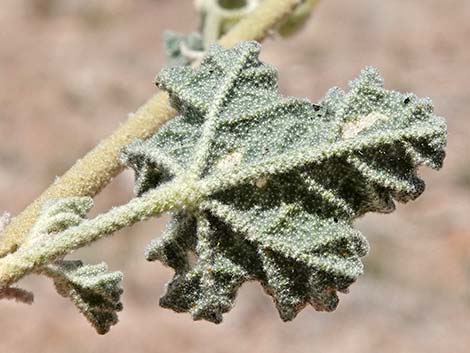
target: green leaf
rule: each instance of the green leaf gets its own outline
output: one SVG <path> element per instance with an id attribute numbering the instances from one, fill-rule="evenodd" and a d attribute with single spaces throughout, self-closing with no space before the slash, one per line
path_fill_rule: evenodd
<path id="1" fill-rule="evenodd" d="M 199 33 L 191 33 L 187 35 L 183 35 L 172 31 L 166 31 L 164 34 L 164 48 L 168 63 L 170 66 L 189 65 L 194 61 L 202 56 L 204 51 L 202 38 Z"/>
<path id="2" fill-rule="evenodd" d="M 417 167 L 423 164 L 438 169 L 442 164 L 446 139 L 446 121 L 434 115 L 430 100 L 383 89 L 382 80 L 375 69 L 367 68 L 351 83 L 347 93 L 333 88 L 317 105 L 302 99 L 281 96 L 277 88 L 277 70 L 258 61 L 260 46 L 255 42 L 242 42 L 232 50 L 213 45 L 199 68 L 181 67 L 164 69 L 157 77 L 157 85 L 168 92 L 172 103 L 180 115 L 167 123 L 151 138 L 131 144 L 124 150 L 123 161 L 136 171 L 136 192 L 140 195 L 169 182 L 199 192 L 201 197 L 181 200 L 162 239 L 154 241 L 147 250 L 148 260 L 160 260 L 177 271 L 160 304 L 179 312 L 190 312 L 193 318 L 221 322 L 223 313 L 231 309 L 238 288 L 247 280 L 259 281 L 274 301 L 283 320 L 292 320 L 307 303 L 319 310 L 333 311 L 338 303 L 337 291 L 345 292 L 363 271 L 360 258 L 368 252 L 367 240 L 352 227 L 352 221 L 367 212 L 391 212 L 395 201 L 406 202 L 419 196 L 424 191 L 424 182 L 416 176 Z"/>
<path id="3" fill-rule="evenodd" d="M 84 220 L 84 218 L 93 205 L 93 199 L 89 197 L 69 197 L 65 198 L 48 200 L 43 204 L 37 220 L 28 234 L 22 248 L 27 248 L 36 243 L 41 243 L 45 244 L 52 237 L 56 234 L 65 230 L 70 227 L 78 225 Z M 23 249 L 18 250 L 22 251 Z"/>
<path id="4" fill-rule="evenodd" d="M 118 319 L 116 312 L 122 310 L 122 305 L 119 300 L 122 290 L 119 285 L 122 279 L 122 272 L 107 272 L 107 267 L 105 263 L 94 265 L 84 265 L 80 260 L 73 261 L 59 260 L 40 268 L 37 272 L 45 275 L 53 279 L 57 291 L 61 296 L 70 298 L 73 303 L 94 327 L 99 334 L 107 333 L 111 326 L 117 323 Z M 62 232 L 74 227 L 79 227 L 83 224 L 85 216 L 94 203 L 91 197 L 69 197 L 60 199 L 52 199 L 45 202 L 36 222 L 32 228 L 22 246 L 16 251 L 31 256 L 39 249 L 51 247 L 52 240 L 58 241 L 55 246 L 64 247 L 68 244 L 63 238 Z"/>
<path id="5" fill-rule="evenodd" d="M 122 280 L 122 272 L 107 272 L 107 267 L 105 263 L 94 265 L 85 265 L 80 261 L 58 261 L 45 267 L 43 271 L 46 275 L 52 278 L 58 293 L 64 297 L 68 297 L 93 326 L 99 334 L 104 334 L 108 332 L 111 326 L 118 322 L 117 311 L 122 311 L 122 305 L 120 301 L 120 297 L 122 290 L 119 285 Z"/>

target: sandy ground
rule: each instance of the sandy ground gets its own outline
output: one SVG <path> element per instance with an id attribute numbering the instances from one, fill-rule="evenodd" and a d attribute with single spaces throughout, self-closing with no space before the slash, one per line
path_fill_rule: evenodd
<path id="1" fill-rule="evenodd" d="M 421 174 L 427 182 L 427 191 L 415 202 L 402 206 L 392 215 L 369 215 L 356 223 L 371 242 L 371 254 L 365 259 L 366 272 L 352 288 L 350 294 L 342 296 L 337 312 L 324 314 L 306 308 L 293 323 L 282 323 L 269 299 L 255 283 L 243 287 L 233 310 L 220 325 L 192 321 L 188 315 L 174 313 L 157 306 L 157 300 L 172 272 L 161 265 L 145 262 L 142 249 L 150 239 L 161 234 L 162 220 L 149 221 L 73 255 L 91 262 L 107 261 L 112 269 L 121 269 L 125 274 L 124 310 L 119 317 L 121 321 L 107 336 L 98 336 L 69 302 L 56 294 L 49 280 L 35 277 L 24 280 L 23 285 L 36 293 L 35 305 L 29 307 L 9 302 L 0 303 L 0 353 L 19 352 L 219 352 L 389 352 L 466 353 L 470 344 L 470 91 L 470 0 L 351 1 L 323 0 L 310 24 L 297 37 L 288 40 L 276 39 L 266 42 L 262 58 L 279 67 L 281 88 L 284 93 L 317 100 L 333 85 L 345 86 L 366 65 L 376 66 L 383 74 L 387 87 L 432 97 L 439 115 L 447 117 L 449 128 L 448 156 L 443 171 L 422 170 Z M 188 33 L 197 25 L 190 1 L 122 0 L 2 0 L 0 18 L 0 209 L 17 214 L 50 183 L 117 126 L 155 91 L 152 80 L 164 62 L 161 39 L 164 28 Z M 97 210 L 103 210 L 131 198 L 133 175 L 125 171 L 97 199 Z"/>

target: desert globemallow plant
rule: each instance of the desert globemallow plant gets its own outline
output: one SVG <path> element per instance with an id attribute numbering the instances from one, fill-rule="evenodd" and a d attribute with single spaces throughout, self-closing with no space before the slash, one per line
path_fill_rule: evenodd
<path id="1" fill-rule="evenodd" d="M 368 212 L 390 212 L 394 210 L 394 201 L 405 202 L 417 198 L 424 190 L 424 183 L 417 175 L 417 168 L 422 164 L 438 170 L 442 165 L 446 140 L 445 120 L 434 115 L 431 102 L 413 95 L 386 90 L 376 69 L 366 68 L 350 84 L 347 93 L 334 87 L 318 102 L 283 96 L 278 92 L 276 69 L 259 61 L 260 43 L 246 40 L 229 50 L 213 44 L 198 67 L 179 66 L 163 69 L 157 76 L 156 85 L 168 93 L 177 115 L 149 138 L 135 141 L 122 150 L 122 162 L 136 172 L 135 198 L 92 219 L 84 219 L 92 204 L 91 197 L 73 197 L 47 202 L 23 244 L 15 251 L 0 259 L 0 297 L 19 289 L 10 286 L 28 273 L 42 273 L 53 279 L 60 294 L 69 297 L 101 334 L 117 321 L 116 311 L 120 310 L 120 272 L 107 272 L 104 264 L 93 266 L 63 259 L 67 253 L 133 223 L 168 212 L 172 217 L 164 234 L 149 244 L 145 253 L 149 261 L 159 260 L 176 271 L 160 301 L 161 305 L 179 312 L 189 312 L 193 318 L 220 323 L 223 314 L 231 309 L 238 289 L 246 281 L 257 280 L 272 298 L 283 320 L 292 320 L 308 303 L 318 310 L 333 311 L 338 303 L 337 292 L 345 292 L 364 270 L 360 258 L 368 253 L 368 242 L 352 225 L 354 220 Z"/>

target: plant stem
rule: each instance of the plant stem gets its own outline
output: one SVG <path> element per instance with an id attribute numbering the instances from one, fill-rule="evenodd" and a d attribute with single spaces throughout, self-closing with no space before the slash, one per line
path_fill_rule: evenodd
<path id="1" fill-rule="evenodd" d="M 56 234 L 49 238 L 43 238 L 31 244 L 26 244 L 15 252 L 0 259 L 0 288 L 6 288 L 28 274 L 79 248 L 113 233 L 118 230 L 137 222 L 173 209 L 185 206 L 190 207 L 200 202 L 207 190 L 204 184 L 195 182 L 191 184 L 186 181 L 190 178 L 182 178 L 168 183 L 141 196 L 134 198 L 126 204 L 113 208 L 106 213 L 99 215 L 93 219 L 85 220 L 78 225 Z"/>
<path id="2" fill-rule="evenodd" d="M 116 175 L 121 171 L 122 167 L 118 158 L 121 148 L 138 137 L 143 138 L 150 136 L 160 125 L 174 115 L 174 110 L 169 106 L 167 93 L 159 93 L 154 96 L 111 135 L 102 141 L 83 158 L 77 161 L 73 167 L 51 185 L 44 193 L 17 216 L 12 219 L 2 235 L 0 246 L 0 257 L 12 251 L 21 244 L 25 236 L 35 222 L 43 203 L 48 199 L 72 196 L 94 196 Z"/>
<path id="3" fill-rule="evenodd" d="M 220 45 L 227 47 L 231 47 L 237 43 L 244 40 L 255 40 L 260 42 L 265 39 L 273 28 L 274 28 L 293 12 L 298 5 L 302 3 L 302 0 L 264 0 L 255 10 L 238 23 L 224 36 L 218 41 Z"/>
<path id="4" fill-rule="evenodd" d="M 146 138 L 153 134 L 162 124 L 174 116 L 175 112 L 169 103 L 167 93 L 158 93 L 146 103 L 110 136 L 99 143 L 96 147 L 80 160 L 61 177 L 54 182 L 51 186 L 22 212 L 17 216 L 13 218 L 2 234 L 0 241 L 0 257 L 16 250 L 21 244 L 25 236 L 35 222 L 42 205 L 47 199 L 71 196 L 94 196 L 100 191 L 123 169 L 119 159 L 119 155 L 121 148 L 136 138 Z M 230 30 L 219 42 L 222 46 L 230 47 L 242 40 L 256 40 L 260 41 L 266 37 L 271 29 L 292 12 L 302 0 L 265 0 L 259 7 Z"/>

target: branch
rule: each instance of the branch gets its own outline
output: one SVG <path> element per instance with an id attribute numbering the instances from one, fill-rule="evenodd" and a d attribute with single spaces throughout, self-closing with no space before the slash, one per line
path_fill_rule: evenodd
<path id="1" fill-rule="evenodd" d="M 22 243 L 26 235 L 36 220 L 42 204 L 48 199 L 72 196 L 94 196 L 104 188 L 122 169 L 119 157 L 121 148 L 137 138 L 145 139 L 150 136 L 164 123 L 176 114 L 171 107 L 166 93 L 158 93 L 148 101 L 110 136 L 102 141 L 91 151 L 80 160 L 60 178 L 55 181 L 51 186 L 22 212 L 17 216 L 13 218 L 2 234 L 0 245 L 0 257 L 16 250 Z M 266 0 L 255 10 L 237 25 L 218 42 L 225 47 L 230 47 L 242 40 L 262 40 L 268 35 L 269 31 L 294 10 L 301 0 Z"/>
<path id="2" fill-rule="evenodd" d="M 40 269 L 44 266 L 73 251 L 137 222 L 184 205 L 192 205 L 199 202 L 208 188 L 201 184 L 190 184 L 181 179 L 179 179 L 155 189 L 139 197 L 133 199 L 126 204 L 113 208 L 106 213 L 99 215 L 95 218 L 86 220 L 61 232 L 46 236 L 47 232 L 33 228 L 27 239 L 17 251 L 0 259 L 0 298 L 2 297 L 3 289 L 8 287 L 26 275 Z"/>

